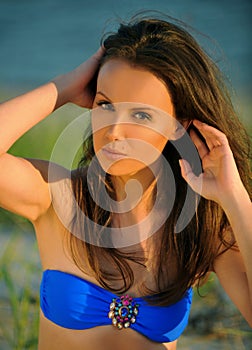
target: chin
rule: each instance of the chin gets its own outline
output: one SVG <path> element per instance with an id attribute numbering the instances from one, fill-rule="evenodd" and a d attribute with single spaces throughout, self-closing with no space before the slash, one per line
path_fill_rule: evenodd
<path id="1" fill-rule="evenodd" d="M 100 164 L 104 171 L 109 174 L 113 176 L 129 176 L 135 174 L 140 171 L 148 167 L 147 166 L 147 165 L 135 160 L 127 159 L 123 159 L 125 160 L 121 160 L 111 163 L 113 164 L 108 164 L 106 161 L 104 165 L 101 161 Z"/>

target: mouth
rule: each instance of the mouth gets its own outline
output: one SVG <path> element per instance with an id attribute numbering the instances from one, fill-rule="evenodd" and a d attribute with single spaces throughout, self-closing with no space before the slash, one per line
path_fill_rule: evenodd
<path id="1" fill-rule="evenodd" d="M 127 157 L 127 155 L 116 150 L 109 148 L 102 148 L 102 151 L 105 156 L 110 159 L 115 160 L 125 158 Z"/>

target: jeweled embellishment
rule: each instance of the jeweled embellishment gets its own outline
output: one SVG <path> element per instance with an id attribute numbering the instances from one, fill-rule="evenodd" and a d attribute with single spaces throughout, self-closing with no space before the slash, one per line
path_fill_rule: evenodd
<path id="1" fill-rule="evenodd" d="M 108 317 L 112 320 L 112 324 L 116 327 L 121 330 L 121 329 L 130 327 L 131 325 L 132 324 L 136 322 L 136 316 L 138 315 L 139 309 L 139 305 L 135 302 L 133 298 L 128 295 L 123 296 L 113 299 L 110 305 L 110 310 L 108 314 Z"/>

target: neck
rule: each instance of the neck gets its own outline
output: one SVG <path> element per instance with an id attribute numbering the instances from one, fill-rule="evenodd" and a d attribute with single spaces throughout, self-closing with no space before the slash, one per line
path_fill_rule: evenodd
<path id="1" fill-rule="evenodd" d="M 133 174 L 117 177 L 112 177 L 112 182 L 115 189 L 115 197 L 118 204 L 118 212 L 115 214 L 113 214 L 116 226 L 128 226 L 131 224 L 136 223 L 142 220 L 148 214 L 152 207 L 155 194 L 156 177 L 153 173 L 150 168 L 146 167 L 138 172 Z"/>
<path id="2" fill-rule="evenodd" d="M 155 181 L 155 176 L 154 178 L 153 174 L 149 168 L 145 168 L 136 173 L 132 174 L 124 175 L 122 176 L 112 177 L 112 182 L 115 189 L 116 196 L 116 200 L 118 201 L 122 201 L 123 200 L 128 196 L 133 199 L 135 191 L 139 192 L 141 187 L 141 190 L 142 194 L 146 194 L 145 193 L 150 191 L 150 189 Z"/>

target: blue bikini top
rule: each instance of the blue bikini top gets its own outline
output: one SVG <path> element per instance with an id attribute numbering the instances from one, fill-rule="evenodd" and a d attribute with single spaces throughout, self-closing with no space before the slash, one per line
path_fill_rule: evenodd
<path id="1" fill-rule="evenodd" d="M 188 289 L 184 297 L 179 301 L 169 306 L 154 306 L 147 303 L 146 299 L 139 297 L 132 298 L 128 295 L 119 297 L 111 292 L 93 283 L 72 274 L 56 270 L 44 270 L 40 288 L 40 305 L 45 317 L 56 324 L 62 327 L 78 330 L 82 330 L 98 326 L 113 325 L 120 329 L 129 327 L 145 336 L 153 341 L 161 343 L 174 341 L 179 337 L 186 327 L 188 321 L 192 298 L 193 293 L 192 288 Z"/>

